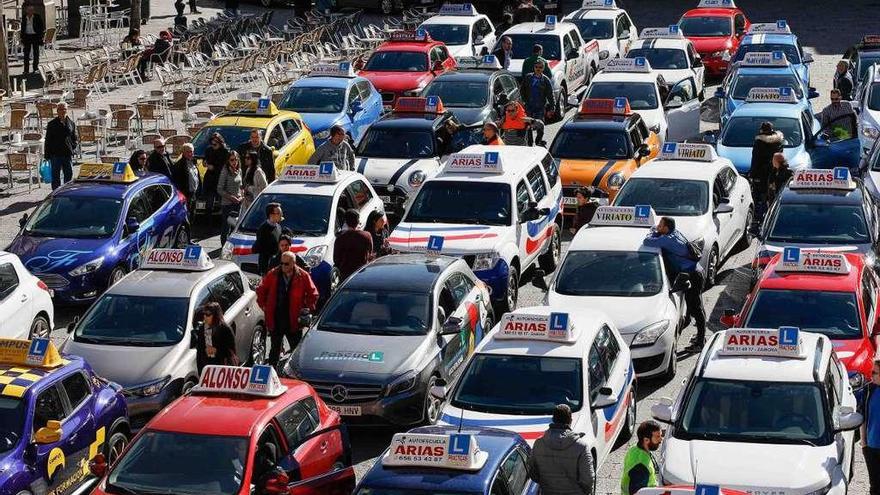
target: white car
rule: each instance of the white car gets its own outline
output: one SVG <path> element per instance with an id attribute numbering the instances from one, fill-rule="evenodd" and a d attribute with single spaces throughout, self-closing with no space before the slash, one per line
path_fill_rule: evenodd
<path id="1" fill-rule="evenodd" d="M 581 8 L 565 16 L 562 22 L 567 22 L 577 25 L 583 39 L 595 39 L 599 45 L 599 68 L 604 67 L 610 59 L 621 58 L 625 56 L 631 45 L 637 38 L 638 32 L 629 15 L 624 9 L 618 8 L 615 0 L 584 0 Z"/>
<path id="2" fill-rule="evenodd" d="M 446 399 L 439 424 L 467 427 L 493 427 L 515 432 L 530 444 L 542 436 L 551 421 L 551 414 L 556 404 L 567 404 L 572 410 L 572 431 L 583 434 L 591 448 L 596 470 L 600 468 L 616 443 L 628 440 L 634 431 L 636 416 L 635 376 L 628 347 L 606 314 L 592 309 L 571 309 L 566 313 L 547 306 L 520 308 L 505 315 L 487 337 L 478 345 L 457 382 L 448 392 L 445 387 L 435 388 L 432 395 Z"/>
<path id="3" fill-rule="evenodd" d="M 42 281 L 27 270 L 15 254 L 0 251 L 0 323 L 0 338 L 15 339 L 30 339 L 36 337 L 49 337 L 54 324 L 54 309 L 50 289 Z"/>
<path id="4" fill-rule="evenodd" d="M 864 79 L 865 83 L 861 85 L 853 105 L 859 109 L 858 122 L 858 129 L 860 142 L 863 154 L 868 153 L 877 139 L 880 135 L 880 64 L 874 64 L 869 67 Z"/>
<path id="5" fill-rule="evenodd" d="M 801 331 L 794 326 L 775 329 L 733 329 L 717 332 L 699 357 L 695 367 L 675 400 L 663 399 L 651 409 L 656 420 L 669 424 L 661 449 L 659 464 L 662 484 L 699 484 L 718 485 L 755 494 L 782 494 L 799 495 L 818 494 L 841 495 L 846 493 L 852 471 L 854 432 L 862 422 L 846 370 L 835 354 L 832 342 L 825 336 Z"/>
<path id="6" fill-rule="evenodd" d="M 662 76 L 669 86 L 692 77 L 697 85 L 697 92 L 700 100 L 704 100 L 705 76 L 705 68 L 691 41 L 684 37 L 677 25 L 672 25 L 665 28 L 647 28 L 643 29 L 638 40 L 633 43 L 626 54 L 627 58 L 643 57 L 647 59 L 653 69 Z"/>
<path id="7" fill-rule="evenodd" d="M 644 57 L 612 59 L 603 70 L 595 76 L 586 91 L 584 98 L 612 99 L 618 97 L 626 97 L 633 111 L 641 115 L 648 127 L 658 135 L 662 141 L 681 141 L 699 135 L 700 111 L 700 104 L 696 82 L 693 77 L 686 78 L 669 88 L 664 78 L 658 72 L 653 70 L 650 63 Z"/>
<path id="8" fill-rule="evenodd" d="M 464 4 L 446 4 L 441 7 L 438 14 L 424 21 L 418 28 L 428 32 L 432 39 L 444 42 L 450 54 L 455 58 L 481 56 L 489 53 L 489 48 L 494 46 L 496 41 L 495 29 L 491 21 L 486 15 L 478 13 L 472 4 L 466 3 Z"/>
<path id="9" fill-rule="evenodd" d="M 677 340 L 685 315 L 682 285 L 676 287 L 666 267 L 660 250 L 642 244 L 657 220 L 651 207 L 616 207 L 600 206 L 588 226 L 580 229 L 573 239 L 548 290 L 546 303 L 555 307 L 591 308 L 601 310 L 611 318 L 624 340 L 630 347 L 635 371 L 639 378 L 659 375 L 665 380 L 674 377 L 677 367 Z M 532 282 L 540 287 L 544 282 L 539 272 Z"/>
<path id="10" fill-rule="evenodd" d="M 707 286 L 713 285 L 719 268 L 722 262 L 738 244 L 747 246 L 751 241 L 749 230 L 754 210 L 750 186 L 745 178 L 738 174 L 729 160 L 718 157 L 713 148 L 706 144 L 665 143 L 659 156 L 638 169 L 629 178 L 615 198 L 614 206 L 650 205 L 658 215 L 670 217 L 675 220 L 677 229 L 689 240 L 703 245 L 702 265 Z"/>

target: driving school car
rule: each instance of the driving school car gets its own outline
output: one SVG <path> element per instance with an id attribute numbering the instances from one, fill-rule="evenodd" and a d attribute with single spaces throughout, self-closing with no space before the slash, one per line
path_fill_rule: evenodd
<path id="1" fill-rule="evenodd" d="M 741 9 L 737 8 L 733 0 L 700 0 L 697 8 L 687 11 L 679 21 L 678 25 L 687 38 L 691 40 L 705 65 L 709 76 L 722 76 L 728 69 L 730 57 L 736 52 L 744 35 L 750 26 L 750 22 Z"/>
<path id="2" fill-rule="evenodd" d="M 127 444 L 130 433 L 125 403 L 119 386 L 98 376 L 83 359 L 73 356 L 61 356 L 49 339 L 20 340 L 0 339 L 0 450 L 0 492 L 7 494 L 22 494 L 37 493 L 53 495 L 66 495 L 75 492 L 89 476 L 88 463 L 99 455 L 115 460 Z"/>
<path id="3" fill-rule="evenodd" d="M 677 25 L 671 25 L 664 28 L 644 28 L 638 38 L 626 53 L 627 58 L 645 57 L 653 69 L 662 76 L 667 84 L 673 85 L 685 79 L 692 78 L 697 86 L 697 92 L 700 100 L 704 100 L 705 74 L 705 68 L 691 41 L 686 39 Z"/>
<path id="4" fill-rule="evenodd" d="M 618 7 L 615 0 L 583 0 L 581 8 L 570 13 L 563 18 L 563 22 L 571 23 L 576 25 L 584 40 L 596 40 L 598 44 L 598 67 L 603 68 L 611 58 L 623 58 L 636 39 L 638 32 L 629 15 L 625 10 Z"/>
<path id="5" fill-rule="evenodd" d="M 471 3 L 456 4 L 448 3 L 440 7 L 438 14 L 425 20 L 418 28 L 427 32 L 433 39 L 443 42 L 451 55 L 457 59 L 462 57 L 481 56 L 489 53 L 489 47 L 495 46 L 496 36 L 495 29 L 487 16 L 478 12 Z"/>
<path id="6" fill-rule="evenodd" d="M 788 61 L 799 76 L 805 87 L 810 87 L 809 65 L 813 62 L 812 54 L 804 52 L 799 42 L 797 36 L 792 33 L 786 20 L 778 20 L 774 23 L 755 23 L 750 25 L 747 35 L 743 39 L 738 49 L 731 59 L 731 63 L 735 63 L 742 59 L 746 54 L 753 52 L 773 52 L 779 50 L 784 52 Z"/>

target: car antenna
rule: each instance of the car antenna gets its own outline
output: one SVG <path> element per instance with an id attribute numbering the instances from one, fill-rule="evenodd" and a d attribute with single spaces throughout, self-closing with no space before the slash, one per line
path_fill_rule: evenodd
<path id="1" fill-rule="evenodd" d="M 696 491 L 698 485 L 697 476 L 697 466 L 698 460 L 694 457 L 693 446 L 693 442 L 690 442 L 690 453 L 691 465 L 692 475 L 694 483 L 694 490 Z"/>
<path id="2" fill-rule="evenodd" d="M 463 424 L 463 420 L 464 410 L 462 407 L 461 410 L 459 425 L 457 434 L 458 433 L 461 433 Z"/>

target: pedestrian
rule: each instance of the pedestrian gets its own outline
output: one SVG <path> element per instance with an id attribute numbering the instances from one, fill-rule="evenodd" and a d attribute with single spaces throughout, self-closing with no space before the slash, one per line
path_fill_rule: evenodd
<path id="1" fill-rule="evenodd" d="M 824 108 L 817 116 L 817 117 L 823 128 L 831 139 L 835 141 L 848 139 L 854 137 L 857 129 L 857 116 L 851 102 L 843 98 L 842 93 L 839 89 L 832 89 L 830 93 L 830 99 L 831 103 Z"/>
<path id="2" fill-rule="evenodd" d="M 499 128 L 497 124 L 493 122 L 489 121 L 484 124 L 483 129 L 483 138 L 484 136 L 483 144 L 488 145 L 503 146 L 505 143 L 501 138 L 499 134 Z"/>
<path id="3" fill-rule="evenodd" d="M 495 26 L 495 32 L 501 34 L 505 33 L 508 29 L 514 25 L 514 19 L 512 13 L 507 12 L 502 15 L 501 20 L 499 24 Z M 504 39 L 502 37 L 502 42 Z"/>
<path id="4" fill-rule="evenodd" d="M 195 0 L 189 0 L 190 15 L 191 14 L 201 14 L 202 12 L 198 10 L 197 5 L 197 1 Z"/>
<path id="5" fill-rule="evenodd" d="M 163 64 L 170 59 L 173 49 L 173 37 L 169 31 L 164 30 L 159 33 L 159 36 L 154 43 L 154 45 L 143 52 L 139 65 L 139 72 L 142 79 L 149 80 L 149 75 L 148 64 Z"/>
<path id="6" fill-rule="evenodd" d="M 848 60 L 840 60 L 837 64 L 833 80 L 833 88 L 839 90 L 842 98 L 850 102 L 853 98 L 852 92 L 854 88 L 854 83 L 850 69 Z"/>
<path id="7" fill-rule="evenodd" d="M 39 63 L 40 51 L 40 46 L 44 45 L 45 25 L 43 18 L 35 12 L 35 5 L 32 3 L 27 3 L 24 8 L 24 16 L 21 22 L 21 40 L 23 47 L 23 56 L 24 62 L 23 75 L 27 76 L 31 72 L 37 72 Z M 32 59 L 33 64 L 32 67 L 33 71 L 29 70 L 29 64 Z"/>
<path id="8" fill-rule="evenodd" d="M 531 145 L 531 135 L 530 130 L 542 124 L 540 121 L 535 121 L 527 116 L 524 107 L 518 101 L 510 101 L 505 104 L 504 114 L 502 118 L 500 126 L 503 138 L 506 145 L 511 145 L 524 146 Z"/>
<path id="9" fill-rule="evenodd" d="M 199 309 L 202 316 L 202 321 L 197 334 L 197 365 L 199 372 L 207 365 L 239 366 L 240 362 L 237 353 L 234 332 L 225 321 L 222 308 L 218 302 L 208 302 Z"/>
<path id="10" fill-rule="evenodd" d="M 772 123 L 768 122 L 763 122 L 753 144 L 751 167 L 748 173 L 755 207 L 755 221 L 761 221 L 766 211 L 767 179 L 771 166 L 772 158 L 775 153 L 783 152 L 784 137 L 782 132 L 774 130 Z"/>
<path id="11" fill-rule="evenodd" d="M 57 189 L 62 183 L 69 182 L 72 178 L 72 159 L 78 146 L 78 138 L 75 122 L 67 116 L 67 103 L 61 102 L 56 105 L 56 117 L 48 122 L 44 138 L 44 155 L 50 161 L 52 176 L 52 190 Z M 63 171 L 63 182 L 61 179 Z"/>
<path id="12" fill-rule="evenodd" d="M 145 150 L 137 149 L 132 154 L 130 158 L 128 163 L 134 173 L 145 173 L 148 169 L 148 156 Z"/>
<path id="13" fill-rule="evenodd" d="M 242 199 L 242 176 L 240 168 L 240 160 L 238 152 L 231 152 L 228 157 L 227 164 L 220 173 L 217 189 L 221 199 L 221 225 L 220 242 L 221 246 L 225 244 L 229 233 L 232 230 L 231 219 L 238 216 Z"/>
<path id="14" fill-rule="evenodd" d="M 637 429 L 637 443 L 630 448 L 625 455 L 621 480 L 621 495 L 635 495 L 640 489 L 659 486 L 657 475 L 658 465 L 652 453 L 658 450 L 662 442 L 663 434 L 659 424 L 651 419 L 640 424 Z"/>
<path id="15" fill-rule="evenodd" d="M 544 73 L 552 82 L 552 71 L 547 60 L 543 58 L 543 47 L 539 44 L 534 44 L 532 51 L 532 55 L 524 60 L 521 70 L 521 74 L 523 78 L 534 72 L 534 65 L 539 61 L 544 64 Z"/>
<path id="16" fill-rule="evenodd" d="M 542 436 L 535 441 L 529 461 L 529 477 L 539 485 L 541 493 L 545 495 L 576 495 L 592 493 L 596 475 L 590 447 L 584 433 L 576 433 L 571 429 L 572 415 L 570 407 L 566 404 L 559 404 L 553 409 L 552 422 Z"/>
<path id="17" fill-rule="evenodd" d="M 259 159 L 256 152 L 250 151 L 244 157 L 244 175 L 243 179 L 244 187 L 242 210 L 245 211 L 250 207 L 256 197 L 267 187 L 268 183 L 264 172 L 259 164 Z"/>
<path id="18" fill-rule="evenodd" d="M 793 175 L 788 163 L 783 153 L 777 153 L 773 155 L 772 166 L 768 179 L 768 193 L 767 204 L 769 205 L 773 203 L 778 195 Z"/>
<path id="19" fill-rule="evenodd" d="M 518 24 L 526 22 L 537 22 L 541 17 L 542 12 L 536 5 L 535 7 L 533 0 L 522 0 L 519 5 L 515 10 L 513 14 L 513 23 Z"/>
<path id="20" fill-rule="evenodd" d="M 512 57 L 513 42 L 511 36 L 502 36 L 498 48 L 493 53 L 502 68 L 506 70 L 509 68 Z M 495 32 L 504 32 L 499 30 L 498 30 Z M 506 16 L 510 16 L 510 14 L 505 14 Z"/>
<path id="21" fill-rule="evenodd" d="M 258 228 L 256 232 L 254 245 L 252 247 L 252 252 L 258 255 L 258 271 L 261 276 L 265 275 L 270 269 L 269 263 L 272 257 L 279 253 L 279 244 L 282 233 L 283 210 L 280 203 L 272 202 L 265 206 L 266 219 Z"/>
<path id="22" fill-rule="evenodd" d="M 535 121 L 540 121 L 541 125 L 535 127 L 535 135 L 534 144 L 538 146 L 547 146 L 543 140 L 544 128 L 544 119 L 548 108 L 552 108 L 554 96 L 552 83 L 548 76 L 543 74 L 545 63 L 539 60 L 534 64 L 532 73 L 526 76 L 523 80 L 523 96 L 526 106 L 526 115 Z"/>
<path id="23" fill-rule="evenodd" d="M 286 252 L 290 251 L 292 240 L 291 236 L 283 233 L 279 238 L 277 246 L 277 252 L 268 261 L 266 272 L 279 266 L 281 262 L 281 255 Z M 297 266 L 301 266 L 299 262 L 299 256 L 297 256 Z M 265 274 L 262 272 L 261 276 Z"/>
<path id="24" fill-rule="evenodd" d="M 581 187 L 576 190 L 575 196 L 577 204 L 574 226 L 569 230 L 573 235 L 581 228 L 590 222 L 598 207 L 598 202 L 590 200 L 595 192 L 592 187 Z"/>
<path id="25" fill-rule="evenodd" d="M 203 193 L 206 199 L 206 207 L 209 214 L 213 211 L 213 206 L 215 202 L 217 194 L 217 187 L 220 174 L 228 161 L 230 152 L 222 135 L 216 132 L 211 135 L 209 142 L 209 146 L 205 149 L 203 161 L 205 165 L 206 169 L 203 180 Z"/>
<path id="26" fill-rule="evenodd" d="M 387 219 L 383 211 L 374 210 L 368 216 L 365 228 L 371 236 L 373 249 L 372 256 L 373 259 L 383 256 L 391 252 L 390 246 L 388 240 L 389 235 Z"/>
<path id="27" fill-rule="evenodd" d="M 345 228 L 337 235 L 334 244 L 334 264 L 339 274 L 339 281 L 343 281 L 360 268 L 366 264 L 372 259 L 373 247 L 371 234 L 358 228 L 359 220 L 359 212 L 354 209 L 349 209 L 344 213 Z"/>
<path id="28" fill-rule="evenodd" d="M 172 170 L 173 166 L 171 156 L 166 150 L 166 144 L 165 140 L 161 138 L 158 138 L 153 141 L 154 148 L 149 157 L 148 162 L 148 171 L 164 175 L 170 179 L 173 179 L 173 175 Z"/>
<path id="29" fill-rule="evenodd" d="M 346 137 L 346 133 L 343 127 L 339 125 L 334 125 L 329 129 L 330 135 L 329 139 L 319 146 L 311 156 L 307 162 L 316 165 L 328 161 L 333 162 L 336 168 L 340 170 L 354 170 L 354 152 Z"/>
<path id="30" fill-rule="evenodd" d="M 268 361 L 273 367 L 278 364 L 282 346 L 282 340 L 286 338 L 292 352 L 302 339 L 302 329 L 308 322 L 303 318 L 315 311 L 319 293 L 308 272 L 297 266 L 294 253 L 287 251 L 282 253 L 280 266 L 272 269 L 265 275 L 256 289 L 258 304 L 263 311 L 267 328 L 270 338 L 270 352 Z"/>
<path id="31" fill-rule="evenodd" d="M 200 186 L 200 176 L 194 156 L 194 146 L 190 143 L 186 143 L 182 145 L 182 151 L 179 159 L 174 163 L 172 173 L 172 180 L 175 186 L 186 198 L 187 205 L 190 205 L 191 201 L 194 197 Z"/>
<path id="32" fill-rule="evenodd" d="M 273 150 L 263 142 L 261 132 L 254 128 L 250 133 L 249 140 L 241 145 L 237 148 L 238 154 L 243 157 L 249 152 L 256 152 L 259 158 L 259 163 L 265 174 L 267 183 L 272 183 L 275 179 L 276 175 L 275 170 L 275 162 Z"/>
<path id="33" fill-rule="evenodd" d="M 869 490 L 868 495 L 880 495 L 880 393 L 876 393 L 880 385 L 880 359 L 875 359 L 872 368 L 872 377 L 863 394 L 859 406 L 859 411 L 863 417 L 863 422 L 860 428 L 860 435 L 862 446 L 862 450 L 868 472 Z"/>
<path id="34" fill-rule="evenodd" d="M 697 332 L 686 349 L 690 352 L 699 352 L 704 344 L 706 328 L 706 319 L 701 294 L 704 284 L 704 276 L 699 257 L 693 252 L 687 239 L 676 229 L 675 220 L 668 217 L 662 217 L 657 226 L 652 229 L 643 241 L 644 246 L 660 248 L 667 265 L 670 269 L 670 276 L 674 281 L 680 272 L 687 275 L 689 286 L 685 292 L 688 322 L 692 317 L 695 321 Z"/>

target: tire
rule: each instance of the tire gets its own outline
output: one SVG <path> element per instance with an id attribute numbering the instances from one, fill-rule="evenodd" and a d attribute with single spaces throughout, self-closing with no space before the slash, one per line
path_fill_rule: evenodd
<path id="1" fill-rule="evenodd" d="M 749 247 L 752 241 L 751 226 L 753 221 L 754 213 L 751 207 L 748 212 L 744 226 L 743 233 L 736 246 L 736 250 L 740 251 L 744 250 Z"/>
<path id="2" fill-rule="evenodd" d="M 568 97 L 567 88 L 563 86 L 560 91 L 560 101 L 558 105 L 559 111 L 563 114 L 567 111 L 568 107 Z"/>
<path id="3" fill-rule="evenodd" d="M 378 7 L 379 11 L 384 15 L 391 15 L 394 11 L 394 0 L 379 0 Z"/>
<path id="4" fill-rule="evenodd" d="M 123 266 L 116 266 L 111 272 L 108 281 L 108 288 L 113 285 L 126 275 L 127 271 Z"/>
<path id="5" fill-rule="evenodd" d="M 636 430 L 637 412 L 637 405 L 634 387 L 629 391 L 629 404 L 627 408 L 624 425 L 616 442 L 622 445 L 625 443 L 632 437 Z"/>
<path id="6" fill-rule="evenodd" d="M 47 338 L 51 335 L 51 330 L 50 325 L 48 320 L 45 316 L 39 315 L 34 318 L 34 319 L 30 328 L 29 335 L 29 339 L 32 339 L 36 337 L 43 338 Z"/>
<path id="7" fill-rule="evenodd" d="M 189 229 L 185 225 L 181 225 L 179 228 L 175 237 L 174 244 L 174 248 L 185 248 L 190 242 L 190 238 Z"/>
<path id="8" fill-rule="evenodd" d="M 673 379 L 677 372 L 678 361 L 677 358 L 677 349 L 678 331 L 676 331 L 673 341 L 669 364 L 666 369 L 659 377 L 662 382 L 668 382 Z"/>
<path id="9" fill-rule="evenodd" d="M 547 251 L 538 258 L 540 268 L 547 274 L 549 274 L 555 271 L 558 265 L 559 260 L 561 256 L 561 237 L 560 230 L 557 226 L 552 234 L 550 246 L 549 246 Z"/>
<path id="10" fill-rule="evenodd" d="M 249 351 L 247 366 L 266 364 L 267 354 L 267 335 L 265 329 L 262 325 L 257 325 L 254 329 L 252 340 Z"/>
<path id="11" fill-rule="evenodd" d="M 712 249 L 709 256 L 706 267 L 706 271 L 704 285 L 704 289 L 708 289 L 715 285 L 719 266 L 719 255 L 717 246 L 713 245 Z"/>
<path id="12" fill-rule="evenodd" d="M 516 308 L 518 297 L 519 274 L 517 267 L 511 264 L 507 282 L 507 294 L 504 299 L 496 303 L 495 313 L 499 315 L 512 311 Z"/>
<path id="13" fill-rule="evenodd" d="M 181 390 L 181 396 L 185 395 L 191 391 L 194 386 L 195 388 L 196 382 L 191 380 L 188 380 L 184 382 L 184 383 Z"/>
<path id="14" fill-rule="evenodd" d="M 105 445 L 104 454 L 108 465 L 113 465 L 128 444 L 128 436 L 119 431 L 115 431 Z"/>
<path id="15" fill-rule="evenodd" d="M 424 425 L 432 425 L 436 424 L 440 417 L 443 405 L 443 401 L 434 398 L 430 393 L 430 389 L 436 384 L 437 378 L 436 376 L 432 376 L 429 380 L 426 390 L 426 395 L 423 416 Z"/>

